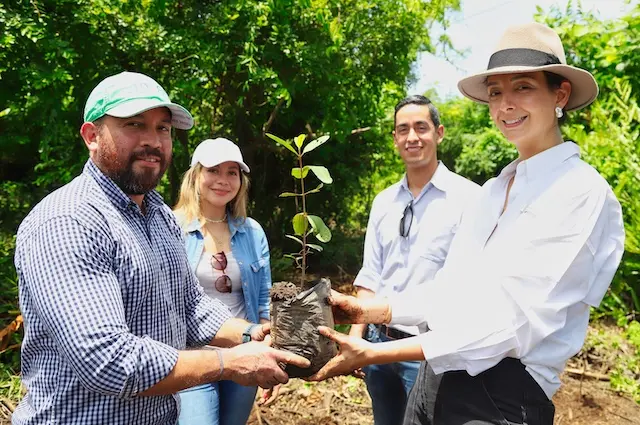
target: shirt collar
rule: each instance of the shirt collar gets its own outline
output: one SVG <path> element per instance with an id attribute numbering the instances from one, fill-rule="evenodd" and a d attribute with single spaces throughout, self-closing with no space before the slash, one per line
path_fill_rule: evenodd
<path id="1" fill-rule="evenodd" d="M 434 186 L 443 192 L 447 192 L 450 186 L 449 181 L 450 183 L 451 172 L 446 166 L 443 162 L 439 161 L 439 164 L 435 172 L 430 181 Z"/>
<path id="2" fill-rule="evenodd" d="M 124 211 L 132 206 L 138 207 L 136 203 L 119 188 L 112 179 L 105 175 L 90 158 L 84 166 L 84 172 L 93 178 L 104 192 L 112 203 Z M 147 212 L 164 205 L 163 197 L 157 191 L 153 190 L 144 195 L 143 204 Z"/>
<path id="3" fill-rule="evenodd" d="M 232 237 L 236 232 L 245 233 L 245 228 L 243 225 L 246 219 L 242 218 L 230 218 L 229 222 L 229 226 L 231 234 Z"/>
<path id="4" fill-rule="evenodd" d="M 434 174 L 430 180 L 422 189 L 419 195 L 415 199 L 417 200 L 423 196 L 427 192 L 432 185 L 441 191 L 446 193 L 449 186 L 451 172 L 442 161 L 438 161 L 438 165 Z M 400 182 L 400 188 L 410 193 L 407 177 L 406 172 Z"/>
<path id="5" fill-rule="evenodd" d="M 189 233 L 196 231 L 200 231 L 201 227 L 201 225 L 199 219 L 195 218 L 190 223 L 185 226 L 185 230 L 188 234 Z"/>
<path id="6" fill-rule="evenodd" d="M 573 142 L 568 141 L 545 150 L 526 160 L 516 159 L 508 165 L 500 172 L 499 177 L 505 178 L 510 177 L 518 171 L 524 175 L 530 181 L 534 180 L 541 176 L 547 175 L 549 171 L 554 169 L 568 159 L 574 156 L 580 156 L 580 148 Z"/>

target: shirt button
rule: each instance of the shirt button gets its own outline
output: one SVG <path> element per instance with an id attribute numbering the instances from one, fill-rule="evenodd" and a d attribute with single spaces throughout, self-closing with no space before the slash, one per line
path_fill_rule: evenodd
<path id="1" fill-rule="evenodd" d="M 242 262 L 238 262 L 238 263 L 241 267 L 243 263 Z"/>

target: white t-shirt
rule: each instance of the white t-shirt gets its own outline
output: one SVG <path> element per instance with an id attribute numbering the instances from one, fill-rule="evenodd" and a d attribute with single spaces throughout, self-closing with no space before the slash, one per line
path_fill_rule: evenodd
<path id="1" fill-rule="evenodd" d="M 223 275 L 223 271 L 214 269 L 212 265 L 212 252 L 203 251 L 195 272 L 198 279 L 206 294 L 211 297 L 219 300 L 225 304 L 230 310 L 232 315 L 237 318 L 246 319 L 246 311 L 244 297 L 241 282 L 241 274 L 239 266 L 231 251 L 225 253 L 227 260 L 227 267 L 224 271 L 231 280 L 232 288 L 232 292 L 221 292 L 216 289 L 215 284 L 216 279 Z"/>

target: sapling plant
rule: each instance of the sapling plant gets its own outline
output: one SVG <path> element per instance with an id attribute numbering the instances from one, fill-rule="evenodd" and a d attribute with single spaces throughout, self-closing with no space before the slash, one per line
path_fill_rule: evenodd
<path id="1" fill-rule="evenodd" d="M 318 326 L 334 327 L 333 311 L 326 301 L 331 291 L 331 283 L 329 279 L 323 278 L 311 283 L 310 288 L 306 289 L 306 280 L 307 258 L 310 253 L 323 251 L 322 245 L 313 243 L 312 235 L 321 243 L 329 242 L 331 238 L 330 230 L 319 216 L 309 213 L 307 197 L 320 191 L 325 184 L 331 184 L 333 181 L 327 168 L 319 165 L 304 165 L 303 157 L 326 142 L 330 137 L 322 136 L 305 144 L 306 136 L 302 134 L 294 138 L 291 143 L 271 134 L 266 135 L 294 154 L 297 167 L 291 168 L 291 174 L 295 181 L 294 192 L 281 192 L 280 197 L 296 199 L 296 212 L 292 220 L 293 234 L 285 235 L 300 246 L 300 251 L 285 255 L 294 260 L 296 266 L 300 271 L 299 285 L 289 282 L 274 282 L 271 291 L 271 334 L 274 347 L 286 350 L 305 357 L 312 363 L 309 368 L 303 369 L 290 365 L 286 366 L 285 370 L 290 377 L 306 377 L 316 372 L 337 353 L 336 343 L 318 333 Z M 306 179 L 310 173 L 314 174 L 320 182 L 315 188 L 310 189 Z"/>
<path id="2" fill-rule="evenodd" d="M 279 197 L 294 197 L 296 202 L 296 213 L 292 220 L 293 234 L 284 235 L 300 245 L 300 251 L 284 255 L 292 259 L 300 271 L 300 288 L 304 287 L 306 279 L 307 257 L 311 252 L 322 252 L 323 246 L 308 241 L 312 234 L 319 242 L 326 243 L 331 240 L 331 231 L 320 217 L 309 213 L 307 202 L 307 197 L 311 194 L 319 192 L 325 184 L 331 184 L 333 180 L 327 168 L 320 165 L 304 165 L 303 157 L 329 140 L 329 136 L 322 136 L 305 144 L 306 134 L 301 134 L 293 139 L 293 143 L 282 139 L 272 134 L 267 133 L 268 137 L 283 146 L 295 155 L 297 167 L 291 168 L 291 174 L 298 184 L 294 185 L 294 192 L 282 192 Z M 320 182 L 315 188 L 308 190 L 304 182 L 310 172 L 315 175 Z"/>

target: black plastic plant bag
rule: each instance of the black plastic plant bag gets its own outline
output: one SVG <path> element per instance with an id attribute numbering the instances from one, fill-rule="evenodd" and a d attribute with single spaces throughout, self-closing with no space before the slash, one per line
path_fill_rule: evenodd
<path id="1" fill-rule="evenodd" d="M 311 361 L 311 366 L 307 368 L 301 368 L 288 364 L 285 369 L 289 377 L 306 377 L 310 376 L 319 370 L 333 357 L 337 354 L 336 344 L 318 332 L 318 326 L 334 327 L 334 320 L 331 308 L 327 302 L 327 298 L 330 294 L 331 286 L 329 279 L 321 278 L 313 287 L 297 294 L 297 287 L 291 282 L 279 282 L 273 285 L 271 296 L 271 334 L 274 347 L 291 352 L 304 357 Z"/>

